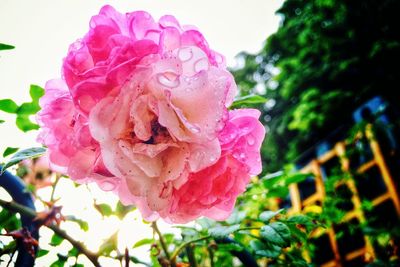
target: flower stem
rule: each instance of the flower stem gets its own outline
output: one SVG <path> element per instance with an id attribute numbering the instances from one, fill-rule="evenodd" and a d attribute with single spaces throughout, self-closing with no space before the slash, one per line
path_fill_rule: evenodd
<path id="1" fill-rule="evenodd" d="M 53 184 L 50 198 L 50 202 L 53 202 L 54 200 L 54 196 L 57 185 L 61 177 L 61 175 L 60 174 L 56 174 L 55 182 Z"/>
<path id="2" fill-rule="evenodd" d="M 57 225 L 53 224 L 46 226 L 49 228 L 55 233 L 63 238 L 67 240 L 76 248 L 77 248 L 80 253 L 85 255 L 93 264 L 96 267 L 100 267 L 98 260 L 98 255 L 88 250 L 81 242 L 77 241 L 67 234 L 64 230 L 60 229 Z M 10 202 L 0 199 L 0 206 L 11 211 L 17 212 L 33 219 L 37 216 L 37 213 L 33 210 L 29 208 L 12 201 Z"/>
<path id="3" fill-rule="evenodd" d="M 153 221 L 151 225 L 152 227 L 159 237 L 159 240 L 162 248 L 168 260 L 171 260 L 170 254 L 169 254 L 166 243 L 163 236 L 158 227 L 156 221 Z"/>

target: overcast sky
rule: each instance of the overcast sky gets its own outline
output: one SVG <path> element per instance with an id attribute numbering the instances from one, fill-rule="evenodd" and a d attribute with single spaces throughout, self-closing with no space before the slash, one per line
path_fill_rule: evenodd
<path id="1" fill-rule="evenodd" d="M 7 43 L 16 46 L 15 50 L 0 52 L 0 99 L 11 98 L 19 103 L 28 100 L 28 89 L 30 84 L 37 84 L 43 87 L 47 80 L 60 76 L 60 68 L 70 43 L 83 36 L 88 31 L 88 24 L 91 16 L 98 13 L 99 9 L 105 4 L 111 4 L 119 11 L 123 13 L 138 10 L 145 10 L 151 13 L 156 19 L 165 14 L 171 14 L 177 17 L 182 24 L 189 24 L 196 25 L 202 32 L 213 49 L 225 55 L 230 66 L 234 65 L 234 56 L 241 51 L 258 52 L 267 36 L 276 31 L 280 20 L 274 13 L 282 4 L 283 0 L 139 0 L 111 1 L 89 0 L 66 0 L 62 1 L 50 0 L 0 0 L 0 43 Z M 27 136 L 15 129 L 13 118 L 0 113 L 0 119 L 5 119 L 6 123 L 0 125 L 1 136 L 0 141 L 0 153 L 8 146 L 24 147 L 32 145 L 36 133 L 32 132 Z"/>

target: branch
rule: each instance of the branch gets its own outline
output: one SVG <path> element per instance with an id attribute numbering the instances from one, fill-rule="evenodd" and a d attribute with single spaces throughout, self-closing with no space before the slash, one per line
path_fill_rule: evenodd
<path id="1" fill-rule="evenodd" d="M 162 234 L 159 229 L 156 222 L 152 222 L 151 226 L 155 231 L 159 237 L 159 240 L 162 248 L 168 260 L 172 259 L 171 258 L 169 253 L 167 247 L 166 243 L 162 235 Z"/>
<path id="2" fill-rule="evenodd" d="M 67 234 L 64 230 L 60 229 L 57 225 L 53 224 L 46 227 L 50 228 L 55 233 L 65 239 L 69 241 L 73 246 L 77 248 L 80 253 L 85 255 L 94 265 L 96 267 L 101 267 L 98 261 L 98 255 L 88 250 L 81 242 L 77 241 Z M 10 202 L 0 199 L 0 206 L 11 211 L 19 213 L 33 219 L 36 218 L 37 214 L 34 210 L 19 204 L 12 201 Z"/>
<path id="3" fill-rule="evenodd" d="M 54 196 L 56 188 L 58 183 L 61 178 L 61 175 L 57 173 L 56 174 L 56 178 L 54 183 L 53 184 L 50 198 L 50 202 L 53 202 L 54 200 Z"/>

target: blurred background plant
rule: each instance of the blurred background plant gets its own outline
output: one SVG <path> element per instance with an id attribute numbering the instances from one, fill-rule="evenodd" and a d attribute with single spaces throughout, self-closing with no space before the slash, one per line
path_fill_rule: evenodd
<path id="1" fill-rule="evenodd" d="M 9 169 L 25 181 L 27 190 L 36 198 L 37 213 L 3 201 L 0 216 L 1 233 L 6 236 L 1 240 L 0 249 L 2 264 L 15 261 L 17 244 L 24 243 L 24 249 L 37 247 L 31 236 L 21 228 L 20 214 L 29 213 L 36 223 L 55 231 L 48 240 L 41 238 L 36 256 L 39 260 L 47 257 L 50 266 L 115 265 L 186 266 L 399 266 L 400 214 L 399 191 L 399 111 L 397 105 L 399 97 L 394 88 L 400 70 L 396 65 L 400 58 L 400 37 L 396 21 L 400 3 L 394 0 L 376 1 L 317 0 L 313 1 L 286 0 L 277 12 L 281 17 L 281 24 L 278 30 L 266 40 L 263 48 L 258 54 L 240 53 L 237 57 L 237 66 L 231 69 L 241 92 L 232 107 L 249 106 L 259 108 L 268 133 L 262 148 L 264 168 L 263 175 L 254 178 L 244 194 L 238 199 L 235 211 L 229 219 L 223 222 L 217 222 L 202 218 L 191 224 L 168 227 L 140 222 L 154 233 L 132 243 L 120 241 L 127 232 L 108 231 L 98 249 L 88 249 L 81 235 L 97 227 L 65 209 L 67 205 L 62 200 L 64 192 L 56 192 L 59 184 L 70 184 L 77 190 L 89 194 L 97 189 L 86 186 L 73 184 L 70 180 L 51 172 L 42 165 L 44 158 L 25 160 Z M 30 89 L 32 101 L 18 105 L 10 99 L 0 100 L 0 111 L 16 114 L 17 127 L 26 132 L 37 128 L 28 117 L 38 111 L 37 102 L 42 94 L 40 87 L 33 85 Z M 97 212 L 100 218 L 113 218 L 128 222 L 138 214 L 134 207 L 125 207 L 115 200 L 111 203 L 95 197 L 89 210 Z M 7 159 L 18 156 L 19 148 L 6 148 L 3 155 Z M 81 229 L 75 233 L 59 232 L 71 222 Z M 36 156 L 41 153 L 25 153 L 21 158 Z M 13 49 L 10 45 L 1 44 L 0 49 Z M 117 220 L 109 219 L 108 224 Z"/>

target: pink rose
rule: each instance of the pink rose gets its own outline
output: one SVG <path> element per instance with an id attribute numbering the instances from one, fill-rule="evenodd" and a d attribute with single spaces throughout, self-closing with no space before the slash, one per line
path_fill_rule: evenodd
<path id="1" fill-rule="evenodd" d="M 40 100 L 41 110 L 37 115 L 38 122 L 41 127 L 41 131 L 38 137 L 38 141 L 48 147 L 48 156 L 51 168 L 56 171 L 67 174 L 77 181 L 83 183 L 83 182 L 96 181 L 103 190 L 114 190 L 120 180 L 110 173 L 103 165 L 100 148 L 98 144 L 92 137 L 89 131 L 88 123 L 86 117 L 78 113 L 73 104 L 71 96 L 63 80 L 51 80 L 45 85 L 46 93 Z"/>
<path id="2" fill-rule="evenodd" d="M 163 16 L 157 23 L 148 13 L 140 11 L 122 15 L 109 6 L 105 6 L 91 21 L 89 34 L 71 46 L 63 66 L 65 82 L 61 80 L 49 82 L 46 86 L 46 94 L 41 102 L 42 110 L 38 116 L 42 131 L 38 139 L 49 148 L 50 160 L 54 168 L 68 174 L 71 178 L 80 182 L 96 182 L 105 190 L 111 190 L 119 194 L 121 201 L 126 204 L 135 204 L 146 219 L 151 220 L 161 217 L 170 222 L 186 222 L 203 215 L 217 219 L 227 218 L 232 209 L 237 195 L 243 191 L 251 174 L 256 175 L 262 170 L 259 151 L 264 135 L 264 129 L 257 119 L 259 111 L 246 109 L 227 112 L 227 107 L 231 104 L 236 91 L 236 85 L 232 76 L 226 69 L 223 57 L 211 49 L 200 32 L 193 27 L 183 26 L 172 16 Z"/>

